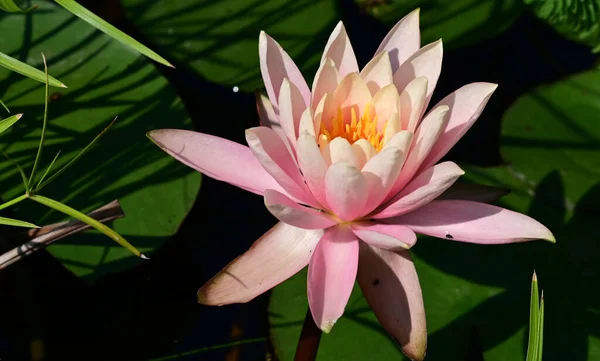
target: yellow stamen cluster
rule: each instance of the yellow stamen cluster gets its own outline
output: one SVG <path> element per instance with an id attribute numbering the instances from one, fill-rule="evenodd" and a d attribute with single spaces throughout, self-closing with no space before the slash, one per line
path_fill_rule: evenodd
<path id="1" fill-rule="evenodd" d="M 349 121 L 344 119 L 342 109 L 338 107 L 337 116 L 332 119 L 331 129 L 326 129 L 323 123 L 321 123 L 320 134 L 318 140 L 321 147 L 338 137 L 345 138 L 351 144 L 360 139 L 365 139 L 372 144 L 376 151 L 380 151 L 384 144 L 383 137 L 383 133 L 377 130 L 378 116 L 372 117 L 371 106 L 369 102 L 366 106 L 362 115 L 358 118 L 355 107 L 351 107 L 351 116 Z"/>

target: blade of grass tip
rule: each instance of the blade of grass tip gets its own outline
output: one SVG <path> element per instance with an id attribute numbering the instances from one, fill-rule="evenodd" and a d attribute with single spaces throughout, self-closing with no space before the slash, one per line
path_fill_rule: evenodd
<path id="1" fill-rule="evenodd" d="M 51 169 L 58 158 L 61 152 L 61 150 L 59 150 L 54 158 L 40 179 L 36 186 L 36 190 L 38 189 L 40 185 L 48 174 Z"/>
<path id="2" fill-rule="evenodd" d="M 11 200 L 0 205 L 0 210 L 7 208 L 24 200 L 27 199 L 27 195 L 25 194 Z"/>
<path id="3" fill-rule="evenodd" d="M 22 179 L 25 189 L 26 194 L 28 191 L 28 180 L 26 175 L 22 168 L 18 163 L 13 160 L 5 153 L 4 154 L 4 155 L 18 170 L 22 178 Z"/>
<path id="4" fill-rule="evenodd" d="M 38 195 L 30 195 L 30 199 L 81 221 L 96 229 L 107 236 L 132 253 L 140 258 L 149 259 L 116 232 L 107 226 L 83 213 L 80 212 L 62 203 L 46 197 Z"/>
<path id="5" fill-rule="evenodd" d="M 538 349 L 537 356 L 538 356 L 536 361 L 542 361 L 543 341 L 544 316 L 544 298 L 543 289 L 542 291 L 540 301 L 539 323 L 538 324 Z"/>
<path id="6" fill-rule="evenodd" d="M 539 309 L 539 299 L 537 275 L 536 275 L 535 270 L 532 279 L 530 310 L 529 333 L 527 356 L 526 361 L 536 361 L 537 350 L 538 346 L 538 335 Z"/>
<path id="7" fill-rule="evenodd" d="M 60 175 L 68 168 L 73 164 L 91 148 L 112 126 L 116 122 L 117 118 L 116 116 L 94 139 L 73 158 L 67 164 L 57 171 L 45 181 L 40 183 L 33 192 L 36 192 L 40 190 Z"/>
<path id="8" fill-rule="evenodd" d="M 0 134 L 7 130 L 19 120 L 20 120 L 23 114 L 18 114 L 11 116 L 0 121 Z"/>
<path id="9" fill-rule="evenodd" d="M 9 109 L 1 99 L 0 100 L 0 104 L 9 114 L 10 112 L 10 110 Z"/>
<path id="10" fill-rule="evenodd" d="M 70 12 L 116 40 L 117 40 L 129 47 L 134 49 L 142 54 L 155 61 L 164 65 L 174 68 L 174 66 L 155 52 L 140 43 L 128 35 L 119 30 L 75 1 L 73 0 L 54 0 L 60 5 Z"/>
<path id="11" fill-rule="evenodd" d="M 25 76 L 31 79 L 44 83 L 46 82 L 44 72 L 5 54 L 0 52 L 0 66 L 4 67 L 12 71 L 16 72 Z M 58 80 L 53 77 L 49 76 L 51 86 L 56 87 L 67 88 L 67 86 Z"/>
<path id="12" fill-rule="evenodd" d="M 23 9 L 16 4 L 13 0 L 0 0 L 0 9 L 10 13 L 23 13 L 21 14 L 27 13 L 37 8 L 39 6 L 35 5 L 34 5 L 27 9 Z"/>
<path id="13" fill-rule="evenodd" d="M 34 224 L 27 222 L 9 218 L 4 217 L 0 217 L 0 224 L 4 225 L 21 227 L 32 228 L 40 228 L 40 227 Z"/>
<path id="14" fill-rule="evenodd" d="M 42 57 L 44 65 L 45 73 L 46 77 L 45 92 L 45 98 L 44 113 L 43 120 L 42 131 L 38 148 L 36 156 L 27 187 L 28 192 L 32 190 L 32 186 L 35 179 L 36 173 L 40 162 L 44 144 L 46 131 L 48 110 L 49 97 L 49 93 L 48 70 L 46 60 L 44 55 L 42 52 Z"/>

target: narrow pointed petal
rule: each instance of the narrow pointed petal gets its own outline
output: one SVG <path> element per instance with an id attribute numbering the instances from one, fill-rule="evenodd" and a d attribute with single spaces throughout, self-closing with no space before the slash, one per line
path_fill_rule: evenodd
<path id="1" fill-rule="evenodd" d="M 297 200 L 306 204 L 313 205 L 318 205 L 308 190 L 300 173 L 297 164 L 288 151 L 284 142 L 273 130 L 265 127 L 256 127 L 246 130 L 246 139 L 255 156 L 263 167 L 279 184 L 289 194 Z M 242 177 L 246 175 L 238 169 L 235 169 Z"/>
<path id="2" fill-rule="evenodd" d="M 348 114 L 344 114 L 346 119 L 349 119 L 349 109 L 352 107 L 357 107 L 357 115 L 362 116 L 367 104 L 371 102 L 372 98 L 369 90 L 361 76 L 356 73 L 350 73 L 341 81 L 333 96 L 333 102 L 335 106 L 340 107 L 348 112 Z"/>
<path id="3" fill-rule="evenodd" d="M 398 113 L 393 113 L 387 121 L 387 122 L 384 129 L 384 135 L 383 139 L 384 145 L 388 143 L 393 137 L 395 135 L 401 130 L 401 126 L 400 117 Z"/>
<path id="4" fill-rule="evenodd" d="M 342 316 L 355 283 L 358 265 L 359 243 L 356 237 L 348 227 L 344 226 L 328 228 L 319 242 L 311 259 L 308 269 L 308 300 L 310 309 L 317 326 L 326 333 L 330 331 L 337 320 Z"/>
<path id="5" fill-rule="evenodd" d="M 266 90 L 276 112 L 278 112 L 278 108 L 279 92 L 284 78 L 286 78 L 297 87 L 302 95 L 306 105 L 308 105 L 310 100 L 310 90 L 300 71 L 288 54 L 284 51 L 278 43 L 263 31 L 259 37 L 259 49 L 260 67 Z"/>
<path id="6" fill-rule="evenodd" d="M 266 190 L 264 197 L 265 206 L 276 218 L 285 223 L 299 228 L 312 230 L 319 229 L 324 229 L 332 226 L 337 223 L 332 217 L 315 209 L 299 205 L 288 197 L 279 192 L 272 190 Z"/>
<path id="7" fill-rule="evenodd" d="M 411 146 L 413 137 L 413 133 L 408 131 L 403 130 L 395 134 L 389 141 L 385 143 L 383 149 L 393 148 L 391 147 L 397 148 L 401 150 L 406 154 Z"/>
<path id="8" fill-rule="evenodd" d="M 226 182 L 251 192 L 262 195 L 266 189 L 275 189 L 281 192 L 285 192 L 270 174 L 266 172 L 248 147 L 222 138 L 186 130 L 165 129 L 150 131 L 147 136 L 166 152 L 184 164 L 214 179 Z"/>
<path id="9" fill-rule="evenodd" d="M 342 22 L 340 21 L 330 36 L 326 45 L 321 61 L 321 63 L 325 61 L 326 57 L 332 59 L 336 66 L 342 78 L 350 73 L 359 71 L 356 58 L 345 28 Z"/>
<path id="10" fill-rule="evenodd" d="M 326 164 L 330 165 L 339 162 L 344 162 L 351 166 L 355 167 L 359 169 L 360 164 L 349 142 L 345 138 L 337 137 L 327 144 L 327 145 L 322 151 L 323 156 Z"/>
<path id="11" fill-rule="evenodd" d="M 418 77 L 409 83 L 400 95 L 400 109 L 402 110 L 401 117 L 402 129 L 404 129 L 414 133 L 418 126 L 425 109 L 427 94 L 428 81 L 426 77 Z"/>
<path id="12" fill-rule="evenodd" d="M 324 207 L 328 207 L 327 205 L 325 187 L 325 177 L 327 170 L 327 165 L 324 160 L 314 137 L 307 133 L 300 134 L 297 144 L 297 148 L 298 162 L 304 178 L 310 191 L 319 203 Z"/>
<path id="13" fill-rule="evenodd" d="M 388 33 L 380 45 L 375 54 L 378 54 L 384 51 L 388 51 L 391 61 L 392 71 L 394 72 L 412 55 L 419 50 L 421 41 L 420 37 L 419 20 L 420 9 L 416 9 L 401 19 Z"/>
<path id="14" fill-rule="evenodd" d="M 353 223 L 351 227 L 356 236 L 363 241 L 374 247 L 394 251 L 401 251 L 411 247 L 417 242 L 417 235 L 409 228 L 401 225 L 365 222 L 363 223 Z"/>
<path id="15" fill-rule="evenodd" d="M 398 109 L 399 99 L 399 95 L 395 85 L 391 84 L 385 87 L 384 87 L 377 92 L 373 97 L 372 102 L 375 109 L 378 120 L 378 126 L 379 130 L 383 130 L 383 124 L 390 119 L 392 115 L 401 112 L 401 109 Z"/>
<path id="16" fill-rule="evenodd" d="M 392 193 L 394 194 L 400 191 L 413 177 L 437 140 L 447 122 L 448 106 L 442 106 L 432 110 L 423 121 L 415 134 L 415 140 L 400 175 L 397 180 L 393 188 Z"/>
<path id="17" fill-rule="evenodd" d="M 333 93 L 339 84 L 341 79 L 339 73 L 333 60 L 329 58 L 325 58 L 315 76 L 312 89 L 312 99 L 311 103 L 312 109 L 316 109 L 318 104 L 326 93 Z"/>
<path id="18" fill-rule="evenodd" d="M 423 361 L 426 352 L 427 338 L 425 312 L 422 294 L 416 270 L 410 256 L 409 251 L 393 252 L 375 248 L 364 243 L 360 245 L 359 266 L 357 278 L 363 294 L 369 305 L 384 328 L 396 341 L 401 347 L 403 352 L 412 360 Z"/>
<path id="19" fill-rule="evenodd" d="M 308 106 L 304 111 L 301 116 L 299 125 L 298 134 L 303 134 L 301 133 L 305 132 L 309 133 L 312 137 L 316 137 L 317 132 L 316 131 L 311 110 Z"/>
<path id="20" fill-rule="evenodd" d="M 358 165 L 357 169 L 362 169 L 368 160 L 375 156 L 377 154 L 377 150 L 374 147 L 368 140 L 364 139 L 360 139 L 352 144 L 352 148 L 354 152 Z"/>
<path id="21" fill-rule="evenodd" d="M 438 200 L 430 203 L 410 213 L 390 219 L 390 223 L 405 225 L 418 233 L 451 240 L 482 244 L 499 244 L 521 242 L 539 239 L 555 242 L 554 236 L 546 227 L 537 221 L 525 215 L 495 206 L 477 202 L 457 200 Z"/>
<path id="22" fill-rule="evenodd" d="M 445 162 L 436 165 L 420 173 L 397 195 L 388 203 L 391 203 L 371 218 L 378 219 L 387 218 L 401 215 L 414 210 L 430 202 L 435 199 L 453 184 L 465 172 L 453 162 Z"/>
<path id="23" fill-rule="evenodd" d="M 389 55 L 387 51 L 383 51 L 373 58 L 362 70 L 360 74 L 364 80 L 371 93 L 374 94 L 380 89 L 393 83 L 393 74 Z"/>
<path id="24" fill-rule="evenodd" d="M 362 170 L 363 175 L 367 181 L 369 189 L 369 193 L 368 202 L 366 206 L 366 212 L 370 212 L 382 203 L 392 188 L 401 171 L 402 167 L 404 163 L 405 153 L 397 148 L 389 148 L 382 151 L 370 159 L 365 165 Z"/>
<path id="25" fill-rule="evenodd" d="M 426 45 L 414 54 L 398 69 L 394 75 L 394 82 L 399 90 L 403 90 L 409 83 L 418 77 L 425 76 L 428 80 L 428 87 L 426 95 L 426 103 L 428 102 L 436 86 L 441 70 L 443 51 L 442 42 L 439 40 L 436 42 Z"/>
<path id="26" fill-rule="evenodd" d="M 343 220 L 350 221 L 366 213 L 365 210 L 369 188 L 369 184 L 361 172 L 357 169 L 343 162 L 339 162 L 331 165 L 327 171 L 325 181 L 327 202 L 334 213 Z"/>
<path id="27" fill-rule="evenodd" d="M 198 302 L 207 305 L 223 305 L 235 303 L 244 303 L 267 291 L 295 274 L 308 264 L 319 240 L 323 234 L 323 230 L 310 231 L 298 228 L 279 222 L 253 244 L 248 251 L 234 260 L 215 276 L 203 285 L 197 293 Z"/>
<path id="28" fill-rule="evenodd" d="M 482 112 L 489 99 L 497 87 L 497 84 L 487 83 L 472 83 L 462 87 L 442 100 L 436 107 L 442 106 L 446 106 L 450 107 L 448 123 L 435 145 L 423 163 L 422 168 L 427 168 L 434 164 L 444 156 L 468 130 L 478 118 Z"/>
<path id="29" fill-rule="evenodd" d="M 319 102 L 314 112 L 313 119 L 316 133 L 319 133 L 321 128 L 322 123 L 327 129 L 331 129 L 332 118 L 336 116 L 337 109 L 336 111 L 333 97 L 333 93 L 326 93 Z"/>
<path id="30" fill-rule="evenodd" d="M 307 107 L 301 94 L 297 87 L 285 78 L 282 83 L 281 89 L 279 95 L 279 115 L 281 126 L 288 139 L 288 141 L 294 149 L 297 140 L 301 117 L 304 111 Z"/>
<path id="31" fill-rule="evenodd" d="M 279 118 L 275 112 L 273 106 L 270 101 L 268 97 L 264 95 L 258 90 L 256 93 L 256 99 L 257 111 L 259 116 L 259 120 L 261 125 L 275 130 L 281 129 Z"/>
<path id="32" fill-rule="evenodd" d="M 456 182 L 436 199 L 440 200 L 444 199 L 467 200 L 484 203 L 493 202 L 510 193 L 510 189 L 485 185 Z"/>

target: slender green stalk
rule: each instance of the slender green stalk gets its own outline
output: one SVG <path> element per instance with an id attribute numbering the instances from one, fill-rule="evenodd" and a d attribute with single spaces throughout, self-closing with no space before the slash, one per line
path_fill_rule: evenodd
<path id="1" fill-rule="evenodd" d="M 543 290 L 542 290 L 540 302 L 539 320 L 538 335 L 538 348 L 537 357 L 536 361 L 542 361 L 543 345 L 543 338 L 544 316 L 544 297 Z"/>
<path id="2" fill-rule="evenodd" d="M 21 175 L 25 190 L 26 194 L 28 191 L 28 180 L 26 175 L 24 171 L 20 165 L 15 161 L 10 158 L 7 154 L 4 154 L 4 155 L 18 170 L 20 174 Z"/>
<path id="3" fill-rule="evenodd" d="M 3 103 L 1 99 L 0 100 L 0 104 L 9 114 L 10 112 L 10 111 L 8 107 Z"/>
<path id="4" fill-rule="evenodd" d="M 46 60 L 44 54 L 41 55 L 43 59 L 46 78 L 45 91 L 45 101 L 43 122 L 42 133 L 41 135 L 37 153 L 31 173 L 27 187 L 28 192 L 32 190 L 32 187 L 39 164 L 41 157 L 44 143 L 45 139 L 47 120 L 48 111 L 49 93 L 49 87 L 48 70 Z"/>
<path id="5" fill-rule="evenodd" d="M 0 210 L 7 208 L 24 200 L 27 199 L 27 195 L 25 194 L 24 194 L 20 196 L 2 204 L 0 204 Z"/>
<path id="6" fill-rule="evenodd" d="M 36 190 L 39 190 L 40 185 L 43 181 L 49 172 L 52 168 L 54 164 L 58 158 L 61 152 L 60 150 L 59 150 L 53 160 L 47 168 L 46 170 L 38 182 L 36 186 Z"/>
<path id="7" fill-rule="evenodd" d="M 98 221 L 64 204 L 49 198 L 39 195 L 29 195 L 30 199 L 81 221 L 96 229 L 107 236 L 112 239 L 135 255 L 141 258 L 148 259 L 144 255 L 115 231 Z"/>
<path id="8" fill-rule="evenodd" d="M 527 356 L 526 361 L 537 361 L 538 343 L 538 336 L 539 314 L 539 295 L 537 277 L 534 271 L 532 280 L 530 310 L 529 334 Z"/>

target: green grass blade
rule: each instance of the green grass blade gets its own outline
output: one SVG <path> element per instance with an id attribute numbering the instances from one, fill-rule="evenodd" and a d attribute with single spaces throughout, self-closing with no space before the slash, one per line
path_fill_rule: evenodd
<path id="1" fill-rule="evenodd" d="M 9 56 L 5 54 L 0 52 L 0 65 L 8 69 L 23 75 L 31 79 L 44 83 L 46 82 L 46 78 L 45 73 L 29 65 Z M 55 87 L 59 87 L 66 88 L 67 86 L 53 77 L 49 76 L 49 81 L 51 86 Z"/>
<path id="2" fill-rule="evenodd" d="M 0 0 L 0 9 L 11 13 L 26 13 L 33 10 L 37 8 L 37 5 L 34 5 L 27 9 L 23 9 L 16 4 L 13 0 Z"/>
<path id="3" fill-rule="evenodd" d="M 38 195 L 31 195 L 30 199 L 79 220 L 98 230 L 99 231 L 115 241 L 120 245 L 139 257 L 147 259 L 143 254 L 116 232 L 107 226 L 96 220 L 66 205 L 52 199 Z"/>
<path id="4" fill-rule="evenodd" d="M 0 121 L 0 134 L 2 133 L 8 129 L 17 122 L 21 118 L 23 114 L 17 114 L 12 116 L 11 116 Z"/>
<path id="5" fill-rule="evenodd" d="M 21 227 L 32 228 L 40 228 L 40 227 L 34 224 L 27 222 L 9 218 L 1 217 L 0 218 L 0 224 L 4 225 Z"/>
<path id="6" fill-rule="evenodd" d="M 46 78 L 45 91 L 45 98 L 44 113 L 43 120 L 42 131 L 38 148 L 36 156 L 27 187 L 28 192 L 32 190 L 33 184 L 39 164 L 42 155 L 46 132 L 48 111 L 49 95 L 49 91 L 48 72 L 46 60 L 44 55 L 42 54 Z"/>
<path id="7" fill-rule="evenodd" d="M 538 345 L 538 335 L 539 313 L 539 296 L 537 276 L 534 271 L 532 280 L 530 310 L 529 333 L 527 356 L 526 361 L 536 361 L 537 357 Z"/>
<path id="8" fill-rule="evenodd" d="M 75 15 L 111 37 L 132 48 L 151 59 L 167 66 L 174 67 L 169 62 L 153 51 L 140 43 L 128 35 L 119 30 L 115 27 L 93 13 L 73 0 L 54 0 L 60 5 Z"/>
<path id="9" fill-rule="evenodd" d="M 36 186 L 36 190 L 39 189 L 40 184 L 41 184 L 52 168 L 54 164 L 58 158 L 61 152 L 60 149 L 44 173 Z"/>
<path id="10" fill-rule="evenodd" d="M 24 194 L 20 196 L 2 204 L 0 204 L 0 210 L 7 208 L 24 200 L 25 199 L 27 199 L 27 195 L 25 194 Z"/>
<path id="11" fill-rule="evenodd" d="M 22 178 L 23 183 L 25 188 L 25 192 L 28 192 L 28 180 L 26 175 L 22 168 L 18 163 L 13 160 L 6 154 L 3 155 L 18 169 L 18 170 Z"/>
<path id="12" fill-rule="evenodd" d="M 9 108 L 5 105 L 1 99 L 0 100 L 0 106 L 2 106 L 9 114 L 10 112 Z"/>
<path id="13" fill-rule="evenodd" d="M 536 361 L 542 361 L 543 341 L 544 316 L 544 300 L 543 289 L 542 291 L 540 303 L 539 319 L 538 330 L 538 348 L 537 357 Z"/>
<path id="14" fill-rule="evenodd" d="M 111 127 L 117 119 L 116 116 L 88 145 L 84 148 L 72 159 L 64 166 L 47 179 L 46 181 L 42 182 L 36 187 L 35 192 L 40 190 L 59 176 L 68 168 L 73 164 L 91 148 Z"/>
<path id="15" fill-rule="evenodd" d="M 185 352 L 153 359 L 148 361 L 164 361 L 178 359 L 200 353 L 213 350 L 222 349 L 233 347 L 241 345 L 260 342 L 264 342 L 268 339 L 264 337 L 259 338 L 255 338 L 249 339 L 230 342 L 228 343 L 211 346 L 204 347 L 192 350 Z"/>

